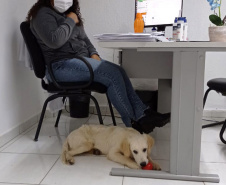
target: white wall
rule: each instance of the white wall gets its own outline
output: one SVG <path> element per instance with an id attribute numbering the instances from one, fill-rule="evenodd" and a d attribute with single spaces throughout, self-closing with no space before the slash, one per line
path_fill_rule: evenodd
<path id="1" fill-rule="evenodd" d="M 43 101 L 43 95 L 42 91 L 40 87 L 40 81 L 35 77 L 33 72 L 26 68 L 22 64 L 17 61 L 18 57 L 17 53 L 19 45 L 19 41 L 21 38 L 21 34 L 19 28 L 20 23 L 24 20 L 28 11 L 32 4 L 34 4 L 35 0 L 1 0 L 0 13 L 1 17 L 0 22 L 1 27 L 0 38 L 0 85 L 1 89 L 0 94 L 0 119 L 1 117 L 0 126 L 0 136 L 8 132 L 33 116 L 40 112 Z"/>
<path id="2" fill-rule="evenodd" d="M 102 57 L 108 60 L 112 61 L 113 59 L 113 51 L 109 49 L 105 49 L 101 48 L 98 47 L 97 42 L 92 36 L 95 34 L 102 33 L 120 33 L 133 32 L 133 28 L 134 12 L 135 1 L 133 0 L 113 0 L 115 1 L 109 0 L 80 0 L 80 4 L 81 10 L 82 15 L 85 20 L 85 28 L 88 35 L 93 44 L 97 47 L 96 48 Z"/>
<path id="3" fill-rule="evenodd" d="M 102 57 L 112 61 L 113 59 L 113 50 L 107 49 L 99 48 L 96 41 L 91 36 L 98 33 L 127 32 L 133 32 L 134 10 L 134 0 L 94 0 L 80 0 L 81 10 L 83 16 L 85 20 L 85 25 L 86 31 L 92 41 L 98 50 Z M 206 0 L 184 0 L 184 13 L 183 15 L 187 17 L 189 24 L 189 30 L 188 34 L 190 40 L 195 41 L 208 41 L 208 27 L 210 24 L 208 17 L 212 12 Z M 226 58 L 226 53 L 207 53 L 206 58 L 205 90 L 207 89 L 206 82 L 212 78 L 221 77 L 226 77 L 226 61 L 223 59 Z M 214 92 L 209 94 L 205 109 L 226 109 L 226 98 Z M 222 0 L 222 16 L 226 16 L 226 2 Z"/>
<path id="4" fill-rule="evenodd" d="M 210 7 L 207 1 L 205 0 L 198 1 L 196 0 L 184 0 L 184 16 L 187 16 L 189 21 L 189 34 L 190 40 L 198 40 L 205 41 L 209 39 L 208 36 L 208 27 L 210 26 L 210 22 L 208 16 L 213 13 L 210 9 Z M 205 81 L 205 90 L 208 89 L 206 85 L 207 81 L 213 78 L 222 78 L 220 77 L 226 78 L 226 53 L 220 52 L 218 53 L 207 53 L 206 58 Z M 216 109 L 226 109 L 226 98 L 219 94 L 218 94 L 214 91 L 209 94 L 206 104 L 205 109 L 213 110 Z M 226 14 L 226 2 L 222 0 L 222 9 L 221 7 L 222 16 L 223 18 Z"/>

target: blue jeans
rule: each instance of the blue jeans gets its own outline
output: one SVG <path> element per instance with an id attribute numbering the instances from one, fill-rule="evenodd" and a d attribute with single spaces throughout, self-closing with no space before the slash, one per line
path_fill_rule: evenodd
<path id="1" fill-rule="evenodd" d="M 107 87 L 107 93 L 110 100 L 114 106 L 121 116 L 124 123 L 127 127 L 131 127 L 131 120 L 137 121 L 139 119 L 144 116 L 144 111 L 148 108 L 140 99 L 135 92 L 129 79 L 123 68 L 113 63 L 103 60 L 99 61 L 94 59 L 85 57 L 85 58 L 91 65 L 93 69 L 94 73 L 94 82 L 99 82 Z M 55 77 L 57 81 L 62 82 L 69 82 L 88 81 L 90 75 L 87 66 L 83 62 L 78 59 L 66 59 L 52 64 L 53 72 Z M 51 81 L 47 70 L 46 75 L 48 80 Z"/>

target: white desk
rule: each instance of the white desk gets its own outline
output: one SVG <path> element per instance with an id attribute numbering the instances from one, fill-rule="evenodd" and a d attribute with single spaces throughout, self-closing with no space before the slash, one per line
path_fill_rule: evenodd
<path id="1" fill-rule="evenodd" d="M 172 70 L 165 75 L 161 73 L 159 73 L 161 79 L 168 79 L 172 78 L 171 112 L 171 131 L 170 154 L 170 174 L 160 173 L 138 170 L 130 170 L 112 169 L 111 174 L 114 175 L 133 176 L 144 177 L 189 180 L 200 181 L 219 182 L 219 178 L 218 175 L 204 174 L 199 174 L 201 140 L 201 122 L 203 110 L 204 73 L 205 65 L 205 53 L 207 52 L 226 51 L 226 43 L 202 42 L 168 42 L 164 43 L 160 42 L 99 42 L 99 46 L 104 48 L 119 49 L 123 51 L 134 50 L 138 53 L 143 52 L 168 52 L 172 54 Z M 135 65 L 139 66 L 139 61 L 130 65 Z"/>

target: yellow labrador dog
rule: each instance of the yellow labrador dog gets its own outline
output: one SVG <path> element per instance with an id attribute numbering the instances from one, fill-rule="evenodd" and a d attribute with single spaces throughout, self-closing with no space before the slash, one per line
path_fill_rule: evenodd
<path id="1" fill-rule="evenodd" d="M 74 160 L 74 156 L 82 153 L 89 152 L 93 150 L 100 151 L 101 154 L 106 155 L 108 159 L 126 166 L 133 169 L 139 169 L 144 166 L 149 162 L 151 162 L 154 170 L 161 170 L 159 165 L 157 163 L 153 162 L 150 156 L 151 149 L 154 143 L 154 141 L 152 137 L 146 134 L 141 134 L 137 131 L 132 128 L 124 128 L 112 126 L 94 125 L 84 125 L 70 133 L 63 145 L 63 149 L 61 157 L 63 163 L 72 165 L 75 161 Z"/>

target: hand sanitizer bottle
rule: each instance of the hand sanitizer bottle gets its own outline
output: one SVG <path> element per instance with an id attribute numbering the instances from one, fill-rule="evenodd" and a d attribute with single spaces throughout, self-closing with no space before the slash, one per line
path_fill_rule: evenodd
<path id="1" fill-rule="evenodd" d="M 134 22 L 134 32 L 137 33 L 143 33 L 144 27 L 144 21 L 141 13 L 137 13 L 136 16 L 136 18 Z"/>

